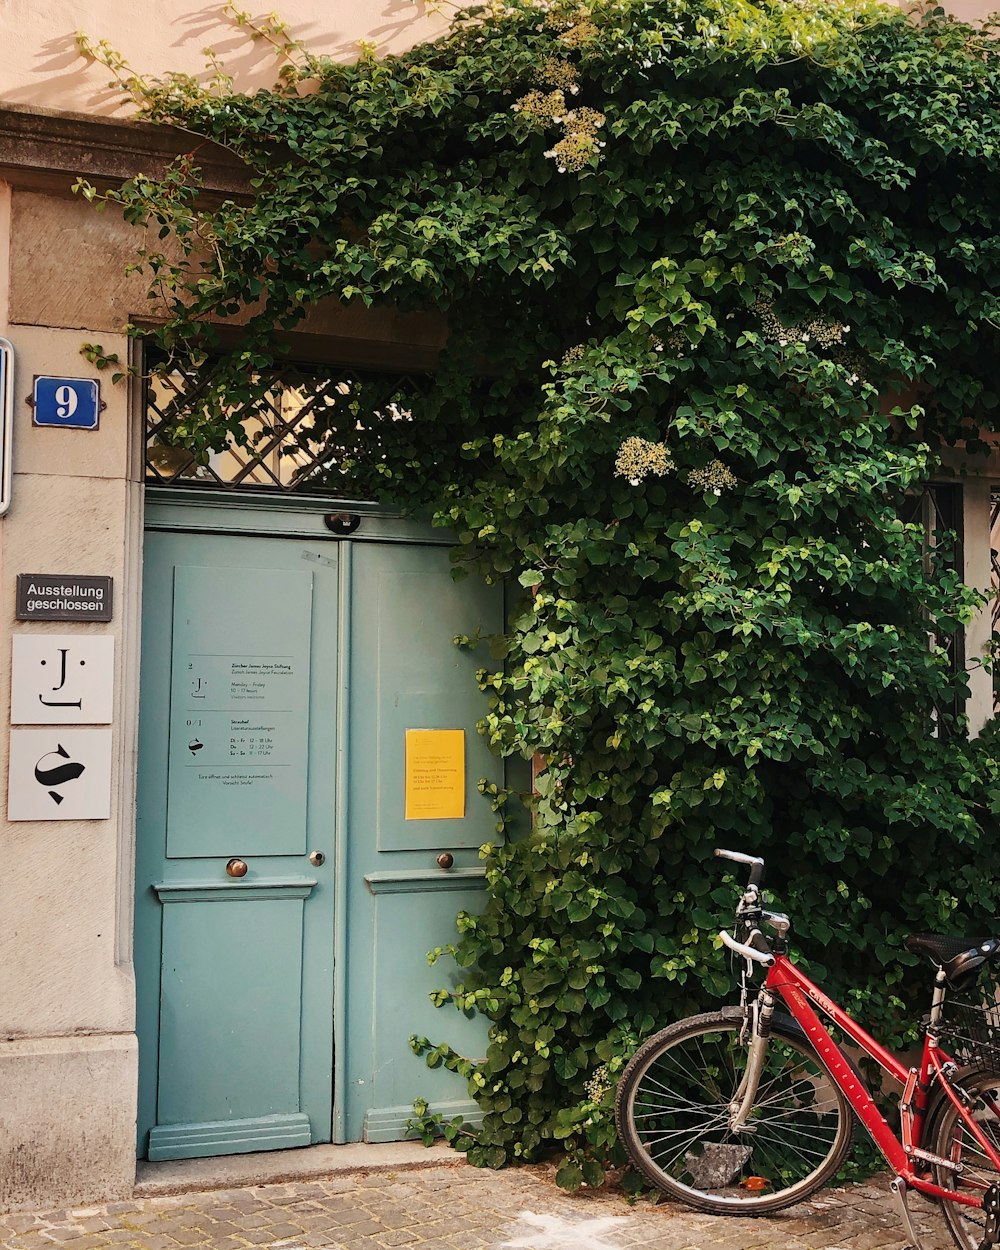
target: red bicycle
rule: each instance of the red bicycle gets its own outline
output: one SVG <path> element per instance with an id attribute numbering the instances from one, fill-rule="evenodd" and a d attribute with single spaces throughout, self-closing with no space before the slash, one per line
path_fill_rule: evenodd
<path id="1" fill-rule="evenodd" d="M 911 1189 L 939 1201 L 951 1235 L 962 1250 L 992 1250 L 1000 1245 L 1000 989 L 989 975 L 991 962 L 1000 963 L 1000 940 L 991 936 L 974 940 L 927 934 L 906 939 L 907 949 L 929 957 L 937 968 L 919 1065 L 910 1067 L 885 1048 L 804 974 L 788 955 L 789 918 L 764 908 L 762 859 L 719 849 L 715 855 L 750 866 L 749 880 L 737 907 L 735 937 L 723 931 L 720 938 L 741 960 L 741 1006 L 684 1019 L 648 1038 L 626 1067 L 617 1092 L 616 1117 L 619 1134 L 636 1168 L 657 1188 L 696 1208 L 713 1213 L 751 1215 L 782 1210 L 816 1191 L 836 1174 L 850 1150 L 853 1111 L 896 1173 L 891 1185 L 909 1239 L 917 1250 L 922 1246 L 906 1201 Z M 867 1054 L 901 1087 L 898 1134 L 881 1113 L 855 1063 L 819 1017 L 817 1008 L 848 1044 Z M 763 984 L 753 991 L 751 977 L 756 967 L 767 969 Z"/>

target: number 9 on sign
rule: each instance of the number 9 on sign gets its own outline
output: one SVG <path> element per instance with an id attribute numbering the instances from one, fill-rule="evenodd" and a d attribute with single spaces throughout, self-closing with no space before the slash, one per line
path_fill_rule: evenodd
<path id="1" fill-rule="evenodd" d="M 100 400 L 99 383 L 96 379 L 58 377 L 46 375 L 35 376 L 31 402 L 33 409 L 33 425 L 43 427 L 57 427 L 91 430 L 98 428 L 100 410 L 103 406 Z"/>
<path id="2" fill-rule="evenodd" d="M 57 416 L 61 418 L 68 418 L 72 416 L 78 407 L 78 400 L 76 391 L 68 385 L 64 384 L 55 389 L 55 397 L 57 406 L 56 411 Z"/>

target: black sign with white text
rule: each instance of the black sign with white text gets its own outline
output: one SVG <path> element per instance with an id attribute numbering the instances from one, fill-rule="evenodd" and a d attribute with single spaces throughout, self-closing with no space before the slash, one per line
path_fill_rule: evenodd
<path id="1" fill-rule="evenodd" d="M 16 620 L 111 621 L 113 609 L 113 580 L 111 576 L 43 574 L 18 574 L 16 592 Z"/>

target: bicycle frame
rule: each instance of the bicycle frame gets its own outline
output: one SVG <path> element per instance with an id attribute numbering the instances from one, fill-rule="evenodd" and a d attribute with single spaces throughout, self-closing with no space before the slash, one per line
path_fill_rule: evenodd
<path id="1" fill-rule="evenodd" d="M 930 1085 L 935 1077 L 994 1167 L 1000 1172 L 1000 1157 L 995 1146 L 984 1136 L 963 1101 L 951 1086 L 945 1066 L 952 1062 L 933 1038 L 925 1035 L 919 1069 L 907 1067 L 825 994 L 783 953 L 775 953 L 764 983 L 764 989 L 782 1000 L 830 1071 L 874 1141 L 895 1172 L 910 1187 L 929 1196 L 979 1208 L 982 1198 L 947 1190 L 917 1173 L 913 1151 L 919 1150 Z M 888 1075 L 904 1087 L 900 1103 L 902 1140 L 896 1135 L 864 1087 L 840 1046 L 836 1043 L 814 1009 L 814 1003 L 838 1029 L 879 1064 Z"/>

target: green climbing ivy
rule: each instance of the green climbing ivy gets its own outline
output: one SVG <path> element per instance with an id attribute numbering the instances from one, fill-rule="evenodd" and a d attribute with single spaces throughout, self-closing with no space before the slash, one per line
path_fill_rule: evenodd
<path id="1" fill-rule="evenodd" d="M 993 36 L 929 11 L 919 20 L 869 0 L 513 0 L 458 13 L 448 36 L 395 57 L 364 47 L 354 65 L 316 58 L 273 22 L 233 18 L 282 52 L 284 71 L 273 91 L 240 96 L 219 68 L 207 87 L 182 76 L 146 82 L 96 47 L 153 119 L 220 142 L 246 161 L 255 198 L 214 202 L 200 196 L 196 150 L 159 179 L 138 177 L 105 197 L 147 233 L 140 253 L 168 359 L 215 360 L 197 406 L 180 415 L 173 436 L 201 454 L 242 433 L 232 414 L 282 360 L 283 340 L 321 300 L 443 313 L 449 333 L 434 374 L 380 412 L 346 405 L 316 419 L 334 424 L 345 450 L 331 480 L 427 514 L 456 532 L 458 567 L 523 587 L 496 664 L 479 675 L 489 699 L 483 731 L 499 753 L 541 761 L 528 835 L 484 848 L 489 900 L 448 951 L 465 971 L 464 987 L 439 998 L 490 1018 L 486 1059 L 464 1060 L 443 1043 L 414 1039 L 417 1047 L 468 1076 L 484 1120 L 474 1139 L 451 1126 L 477 1162 L 497 1166 L 565 1145 L 562 1184 L 597 1183 L 617 1153 L 609 1114 L 615 1077 L 640 1036 L 728 991 L 730 978 L 714 936 L 734 897 L 710 851 L 717 844 L 760 853 L 813 965 L 874 1026 L 901 1040 L 917 978 L 903 933 L 986 924 L 1000 905 L 999 774 L 992 732 L 970 745 L 954 706 L 966 686 L 943 649 L 981 602 L 954 571 L 945 534 L 929 559 L 904 504 L 933 474 L 938 445 L 962 441 L 973 454 L 996 409 L 1000 274 L 1000 74 Z M 240 316 L 239 347 L 227 347 L 216 327 Z"/>

